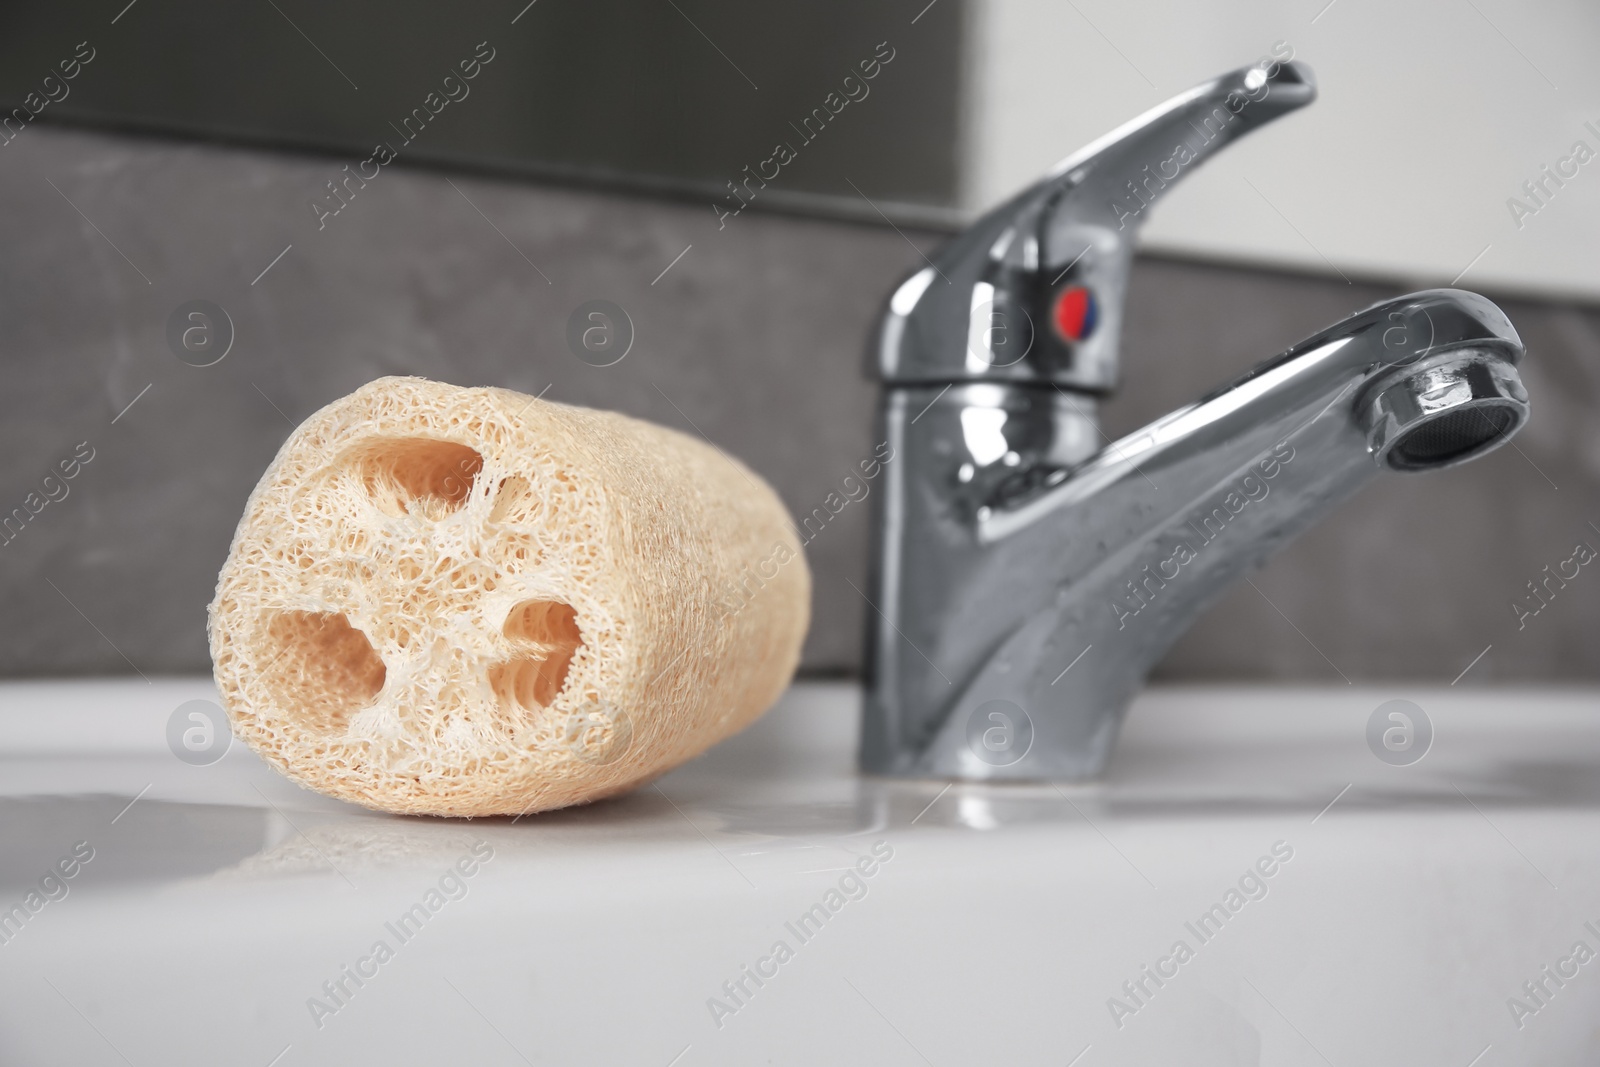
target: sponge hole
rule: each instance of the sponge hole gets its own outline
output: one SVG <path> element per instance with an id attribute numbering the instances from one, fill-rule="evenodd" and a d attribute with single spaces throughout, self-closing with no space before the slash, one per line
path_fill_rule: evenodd
<path id="1" fill-rule="evenodd" d="M 529 711 L 549 707 L 563 687 L 571 654 L 559 663 L 534 657 L 520 658 L 496 665 L 490 671 L 489 678 L 490 684 L 501 704 L 508 707 L 514 705 Z"/>
<path id="2" fill-rule="evenodd" d="M 536 493 L 532 484 L 522 477 L 512 476 L 501 480 L 495 492 L 488 520 L 494 523 L 526 524 L 536 520 L 543 510 L 543 501 Z"/>
<path id="3" fill-rule="evenodd" d="M 526 600 L 512 607 L 503 625 L 503 633 L 510 641 L 530 643 L 552 649 L 563 648 L 569 653 L 583 642 L 576 621 L 576 611 L 569 605 L 560 601 Z"/>
<path id="4" fill-rule="evenodd" d="M 386 680 L 386 666 L 364 633 L 352 626 L 342 613 L 297 612 L 278 614 L 267 626 L 268 667 L 263 680 L 284 715 L 309 731 L 325 734 L 343 733 L 352 714 L 374 703 Z"/>
<path id="5" fill-rule="evenodd" d="M 385 514 L 398 517 L 410 514 L 436 520 L 456 511 L 464 505 L 483 466 L 482 455 L 470 447 L 453 442 L 422 438 L 400 438 L 375 441 L 362 448 L 354 462 L 356 470 L 374 505 Z"/>
<path id="6" fill-rule="evenodd" d="M 502 629 L 506 638 L 519 648 L 519 656 L 490 669 L 490 683 L 503 705 L 517 704 L 528 710 L 550 706 L 564 685 L 571 662 L 582 640 L 574 608 L 560 601 L 528 600 L 516 604 L 509 612 Z"/>

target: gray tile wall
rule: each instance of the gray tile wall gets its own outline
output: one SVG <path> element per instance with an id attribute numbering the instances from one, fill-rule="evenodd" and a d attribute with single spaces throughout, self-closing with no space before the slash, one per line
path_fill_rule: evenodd
<path id="1" fill-rule="evenodd" d="M 810 512 L 869 448 L 874 391 L 861 372 L 865 335 L 885 293 L 941 236 L 748 212 L 719 231 L 710 208 L 388 167 L 319 231 L 307 203 L 346 162 L 32 127 L 0 153 L 0 200 L 8 210 L 0 311 L 0 513 L 46 498 L 41 480 L 85 442 L 94 455 L 0 552 L 0 674 L 204 671 L 204 608 L 247 493 L 295 422 L 378 374 L 414 373 L 462 384 L 499 384 L 569 402 L 614 408 L 706 436 L 771 479 L 795 513 Z M 1466 680 L 1600 678 L 1600 572 L 1587 568 L 1520 632 L 1510 603 L 1545 566 L 1569 558 L 1578 539 L 1600 545 L 1600 358 L 1600 310 L 1504 299 L 1532 352 L 1525 373 L 1536 415 L 1515 445 L 1457 471 L 1416 478 L 1390 477 L 1281 555 L 1207 614 L 1162 665 L 1165 678 L 1424 679 L 1447 682 L 1492 644 Z M 1150 258 L 1135 268 L 1122 394 L 1105 409 L 1110 433 L 1131 429 L 1355 309 L 1403 288 Z M 865 566 L 869 508 L 852 503 L 810 546 L 817 601 L 804 666 L 821 674 L 858 670 Z M 600 297 L 626 308 L 638 334 L 628 358 L 609 368 L 589 367 L 566 350 L 565 323 L 576 305 Z M 225 307 L 237 336 L 225 360 L 204 369 L 178 361 L 165 340 L 168 315 L 193 298 Z"/>

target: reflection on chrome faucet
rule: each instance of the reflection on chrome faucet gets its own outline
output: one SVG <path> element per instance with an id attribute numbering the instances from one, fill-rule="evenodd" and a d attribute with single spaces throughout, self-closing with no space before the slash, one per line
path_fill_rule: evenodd
<path id="1" fill-rule="evenodd" d="M 1200 550 L 1222 536 L 1231 520 L 1242 513 L 1250 504 L 1264 502 L 1271 490 L 1270 483 L 1294 457 L 1294 448 L 1285 441 L 1279 443 L 1213 505 L 1203 505 L 1198 513 L 1184 524 L 1170 554 L 1152 564 L 1146 564 L 1136 577 L 1127 581 L 1128 596 L 1113 601 L 1111 606 L 1120 630 L 1126 627 L 1128 619 L 1136 616 L 1153 601 L 1168 582 L 1179 579 L 1183 568 L 1198 558 Z"/>
<path id="2" fill-rule="evenodd" d="M 1114 388 L 1134 232 L 1124 193 L 1210 115 L 1229 113 L 1162 188 L 1234 139 L 1314 99 L 1312 72 L 1294 61 L 1235 71 L 1184 93 L 1066 159 L 1040 181 L 975 223 L 893 292 L 880 324 L 875 365 L 884 386 L 878 432 L 897 456 L 876 499 L 879 522 L 868 618 L 868 684 L 860 761 L 867 771 L 892 775 L 986 779 L 1075 779 L 1097 774 L 1106 763 L 1125 708 L 1154 664 L 1202 611 L 1237 580 L 1384 471 L 1426 472 L 1469 461 L 1503 444 L 1527 419 L 1527 397 L 1516 368 L 1524 347 L 1504 313 L 1479 295 L 1445 288 L 1385 301 L 1325 330 L 1197 401 L 1107 445 L 1097 419 L 1097 402 Z"/>
<path id="3" fill-rule="evenodd" d="M 1141 213 L 1152 205 L 1166 186 L 1181 177 L 1183 170 L 1202 159 L 1205 148 L 1248 108 L 1266 99 L 1270 94 L 1282 64 L 1293 58 L 1294 50 L 1286 41 L 1274 42 L 1271 55 L 1263 58 L 1245 72 L 1238 86 L 1207 112 L 1200 114 L 1188 124 L 1193 136 L 1187 135 L 1173 146 L 1170 155 L 1154 164 L 1147 164 L 1128 181 L 1118 209 L 1118 229 L 1137 222 Z"/>

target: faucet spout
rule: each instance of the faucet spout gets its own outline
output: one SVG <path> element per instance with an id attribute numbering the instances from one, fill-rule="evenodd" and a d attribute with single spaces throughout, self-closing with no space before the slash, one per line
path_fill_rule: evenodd
<path id="1" fill-rule="evenodd" d="M 1527 397 L 1515 369 L 1524 349 L 1504 313 L 1479 295 L 1435 289 L 1380 303 L 1307 340 L 1213 393 L 1099 450 L 1091 399 L 1065 391 L 974 383 L 946 390 L 895 390 L 885 407 L 885 430 L 900 460 L 891 466 L 879 559 L 880 625 L 876 626 L 862 755 L 866 768 L 883 773 L 978 778 L 1081 778 L 1102 769 L 1127 704 L 1161 655 L 1226 588 L 1385 470 L 1417 473 L 1465 462 L 1504 443 L 1527 420 Z"/>
<path id="2" fill-rule="evenodd" d="M 1502 445 L 1527 417 L 1526 395 L 1514 368 L 1525 352 L 1514 328 L 1498 307 L 1475 293 L 1449 289 L 1425 291 L 1379 303 L 1315 335 L 1205 396 L 1110 444 L 1051 487 L 1004 497 L 979 515 L 975 534 L 982 544 L 997 544 L 1081 507 L 1089 525 L 1074 527 L 1081 534 L 1112 513 L 1138 513 L 1147 527 L 1164 508 L 1180 521 L 1190 503 L 1201 504 L 1207 490 L 1227 485 L 1268 453 L 1293 452 L 1288 439 L 1311 435 L 1322 426 L 1332 431 L 1314 454 L 1327 475 L 1353 473 L 1362 484 L 1384 467 L 1413 472 L 1455 465 Z M 1433 397 L 1426 411 L 1396 408 L 1406 398 Z M 1163 491 L 1149 474 L 1159 470 L 1177 491 Z M 1104 531 L 1109 538 L 1129 535 L 1114 523 Z"/>

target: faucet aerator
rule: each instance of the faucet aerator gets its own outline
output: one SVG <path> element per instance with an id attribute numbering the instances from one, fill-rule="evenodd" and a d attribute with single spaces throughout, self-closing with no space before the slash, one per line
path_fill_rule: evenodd
<path id="1" fill-rule="evenodd" d="M 1522 427 L 1529 415 L 1527 395 L 1515 366 L 1501 357 L 1478 351 L 1454 352 L 1432 366 L 1413 371 L 1377 392 L 1366 409 L 1369 448 L 1376 462 L 1398 472 L 1429 471 L 1465 463 L 1501 446 Z"/>

